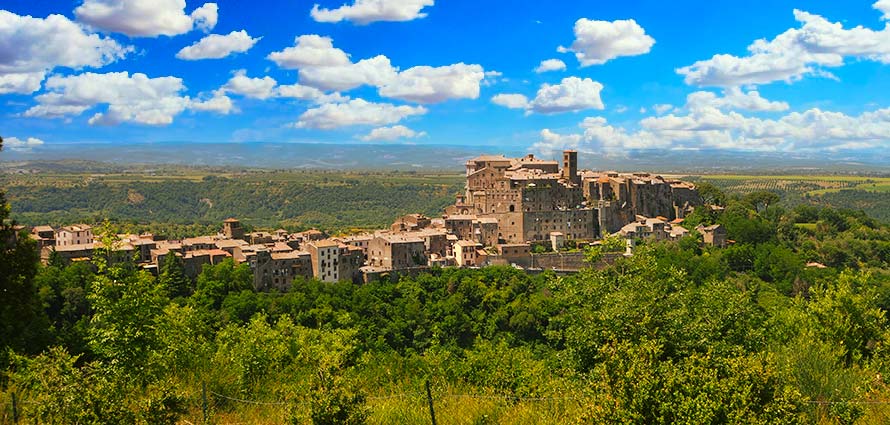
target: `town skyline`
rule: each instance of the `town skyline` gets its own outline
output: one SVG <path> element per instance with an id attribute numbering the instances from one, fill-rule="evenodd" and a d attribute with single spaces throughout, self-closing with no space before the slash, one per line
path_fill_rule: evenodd
<path id="1" fill-rule="evenodd" d="M 137 144 L 182 141 L 192 143 L 276 142 L 493 146 L 553 155 L 566 147 L 584 153 L 623 153 L 636 150 L 717 150 L 815 154 L 880 151 L 890 140 L 890 110 L 881 95 L 890 84 L 884 68 L 890 59 L 890 2 L 771 2 L 717 7 L 690 2 L 668 5 L 645 1 L 628 5 L 527 2 L 507 10 L 495 3 L 414 1 L 392 2 L 272 2 L 251 10 L 226 1 L 214 3 L 168 0 L 145 7 L 140 0 L 88 0 L 47 4 L 12 0 L 0 12 L 0 58 L 0 97 L 8 112 L 0 117 L 8 152 L 37 152 L 55 145 L 85 143 Z"/>

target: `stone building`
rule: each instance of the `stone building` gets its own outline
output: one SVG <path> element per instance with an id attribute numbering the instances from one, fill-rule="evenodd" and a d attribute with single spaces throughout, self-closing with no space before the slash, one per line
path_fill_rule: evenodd
<path id="1" fill-rule="evenodd" d="M 484 155 L 470 160 L 466 164 L 467 178 L 466 193 L 459 197 L 456 204 L 446 209 L 446 228 L 463 239 L 471 239 L 463 235 L 466 224 L 457 222 L 449 226 L 449 221 L 474 215 L 479 218 L 496 218 L 498 226 L 498 240 L 513 243 L 547 240 L 552 231 L 563 232 L 569 239 L 591 239 L 598 236 L 598 231 L 595 210 L 584 205 L 584 198 L 577 169 L 577 153 L 567 150 L 564 154 L 564 168 L 560 173 L 559 162 L 539 159 L 531 155 L 512 159 L 501 156 Z"/>
<path id="2" fill-rule="evenodd" d="M 715 225 L 708 226 L 700 225 L 695 228 L 702 236 L 704 244 L 724 248 L 727 244 L 726 228 L 719 224 L 713 224 Z"/>
<path id="3" fill-rule="evenodd" d="M 55 233 L 55 246 L 65 246 L 90 244 L 94 242 L 94 240 L 91 226 L 83 224 L 60 227 Z"/>
<path id="4" fill-rule="evenodd" d="M 368 250 L 368 265 L 389 270 L 399 270 L 428 265 L 428 258 L 426 254 L 426 242 L 416 234 L 408 233 L 404 234 L 396 233 L 394 234 L 379 234 L 370 242 Z"/>
<path id="5" fill-rule="evenodd" d="M 454 255 L 457 267 L 474 267 L 481 264 L 477 251 L 483 246 L 477 242 L 461 240 L 454 244 Z"/>
<path id="6" fill-rule="evenodd" d="M 422 214 L 408 214 L 397 219 L 392 225 L 390 230 L 394 232 L 401 232 L 414 231 L 430 227 L 431 223 L 431 219 Z"/>
<path id="7" fill-rule="evenodd" d="M 244 239 L 244 230 L 241 225 L 239 220 L 234 218 L 230 218 L 223 221 L 223 235 L 228 239 Z"/>
<path id="8" fill-rule="evenodd" d="M 327 239 L 309 242 L 307 245 L 311 258 L 313 274 L 316 278 L 324 282 L 334 283 L 340 281 L 340 243 L 336 241 Z"/>
<path id="9" fill-rule="evenodd" d="M 701 205 L 701 199 L 693 184 L 677 180 L 671 180 L 648 173 L 625 173 L 609 172 L 599 173 L 586 171 L 582 173 L 584 196 L 588 205 L 594 206 L 598 212 L 598 225 L 604 232 L 614 233 L 626 224 L 633 222 L 638 215 L 649 217 L 663 216 L 668 220 L 685 217 L 686 212 L 696 205 Z"/>

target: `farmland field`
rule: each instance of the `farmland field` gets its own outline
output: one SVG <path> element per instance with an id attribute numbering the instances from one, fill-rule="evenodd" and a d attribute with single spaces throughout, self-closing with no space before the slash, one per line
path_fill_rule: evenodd
<path id="1" fill-rule="evenodd" d="M 729 194 L 744 194 L 756 191 L 770 191 L 778 194 L 782 199 L 782 206 L 792 207 L 803 203 L 849 209 L 863 210 L 868 215 L 885 222 L 890 222 L 890 177 L 835 175 L 695 175 L 681 177 L 693 181 L 707 181 Z"/>

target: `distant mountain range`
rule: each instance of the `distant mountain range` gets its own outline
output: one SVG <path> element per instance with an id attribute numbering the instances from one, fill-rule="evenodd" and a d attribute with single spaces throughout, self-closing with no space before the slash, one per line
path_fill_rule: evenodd
<path id="1" fill-rule="evenodd" d="M 142 164 L 147 165 L 168 164 L 175 165 L 285 169 L 337 169 L 460 170 L 467 159 L 483 153 L 522 156 L 528 152 L 518 147 L 438 145 L 376 144 L 248 143 L 206 143 L 166 142 L 137 144 L 48 144 L 26 151 L 4 150 L 0 155 L 0 161 L 5 169 L 22 162 L 43 161 L 82 160 L 124 165 Z M 890 173 L 890 152 L 790 153 L 733 152 L 724 150 L 661 151 L 629 151 L 626 157 L 583 153 L 579 155 L 579 166 L 590 169 L 643 170 L 667 173 L 783 172 L 808 173 Z M 557 152 L 538 156 L 557 159 L 561 155 Z"/>

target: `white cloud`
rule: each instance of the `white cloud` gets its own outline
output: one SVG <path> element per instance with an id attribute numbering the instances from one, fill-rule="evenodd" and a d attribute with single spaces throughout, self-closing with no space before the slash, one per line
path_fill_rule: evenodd
<path id="1" fill-rule="evenodd" d="M 269 53 L 268 58 L 274 62 L 280 67 L 286 69 L 296 69 L 306 67 L 320 67 L 349 65 L 351 62 L 348 56 L 343 50 L 333 47 L 333 42 L 331 38 L 312 34 L 307 35 L 302 35 L 295 38 L 294 46 L 285 48 L 281 51 Z"/>
<path id="2" fill-rule="evenodd" d="M 583 67 L 603 64 L 610 60 L 623 56 L 634 56 L 648 53 L 655 42 L 635 20 L 598 21 L 581 18 L 575 22 L 574 29 L 575 39 L 572 45 L 568 48 L 560 46 L 557 50 L 562 53 L 569 52 L 574 52 L 577 59 Z"/>
<path id="3" fill-rule="evenodd" d="M 492 103 L 512 109 L 525 109 L 529 106 L 529 101 L 527 97 L 521 94 L 499 94 L 492 97 L 491 100 Z"/>
<path id="4" fill-rule="evenodd" d="M 379 55 L 373 58 L 360 60 L 358 63 L 338 66 L 304 67 L 299 70 L 300 83 L 325 90 L 346 91 L 365 85 L 380 87 L 394 80 L 397 75 L 397 69 L 393 68 L 387 56 Z"/>
<path id="5" fill-rule="evenodd" d="M 116 72 L 103 74 L 87 73 L 71 76 L 52 76 L 45 83 L 47 92 L 36 97 L 37 104 L 26 111 L 23 116 L 32 117 L 57 118 L 81 114 L 99 105 L 107 105 L 105 112 L 97 112 L 87 121 L 92 125 L 113 125 L 125 122 L 131 122 L 150 125 L 166 125 L 172 123 L 174 116 L 195 105 L 189 97 L 180 95 L 186 89 L 180 78 L 170 76 L 166 77 L 151 78 L 141 73 Z M 222 99 L 212 100 L 212 105 L 199 102 L 195 110 L 220 110 Z"/>
<path id="6" fill-rule="evenodd" d="M 737 87 L 731 87 L 723 90 L 723 97 L 719 97 L 714 93 L 706 91 L 699 91 L 691 93 L 687 97 L 687 108 L 693 109 L 704 107 L 714 107 L 720 109 L 740 109 L 754 111 L 767 111 L 774 112 L 788 110 L 789 106 L 787 102 L 773 101 L 763 98 L 757 90 L 753 90 L 746 92 Z"/>
<path id="7" fill-rule="evenodd" d="M 186 33 L 196 28 L 206 31 L 210 30 L 216 25 L 218 16 L 218 7 L 216 3 L 207 3 L 196 9 L 189 15 L 185 14 L 186 0 L 85 0 L 74 11 L 77 20 L 95 27 L 108 31 L 122 33 L 132 37 L 153 37 L 161 35 L 172 36 Z"/>
<path id="8" fill-rule="evenodd" d="M 534 99 L 530 101 L 522 94 L 503 94 L 497 95 L 492 98 L 493 103 L 513 109 L 525 108 L 528 113 L 541 113 L 546 114 L 593 109 L 604 109 L 604 105 L 600 97 L 600 93 L 603 87 L 601 83 L 594 81 L 589 78 L 566 77 L 558 84 L 552 85 L 545 83 L 539 89 Z"/>
<path id="9" fill-rule="evenodd" d="M 360 137 L 361 140 L 366 141 L 392 141 L 405 138 L 407 139 L 427 136 L 425 132 L 417 132 L 409 128 L 402 125 L 395 125 L 397 126 L 385 127 L 381 127 L 371 130 L 369 134 Z"/>
<path id="10" fill-rule="evenodd" d="M 217 91 L 222 95 L 232 93 L 255 99 L 265 100 L 272 98 L 288 98 L 311 101 L 317 104 L 348 101 L 349 97 L 336 92 L 327 93 L 316 88 L 299 84 L 285 85 L 279 85 L 275 79 L 269 76 L 260 77 L 248 77 L 245 70 L 239 70 Z"/>
<path id="11" fill-rule="evenodd" d="M 532 146 L 532 149 L 548 155 L 560 151 L 568 149 L 577 149 L 583 137 L 579 134 L 559 134 L 554 132 L 549 129 L 543 129 L 540 133 L 540 140 Z"/>
<path id="12" fill-rule="evenodd" d="M 199 29 L 205 32 L 209 32 L 216 26 L 218 18 L 218 5 L 215 3 L 206 3 L 194 10 L 190 15 L 194 24 L 195 28 Z"/>
<path id="13" fill-rule="evenodd" d="M 890 0 L 879 0 L 872 6 L 883 13 L 883 15 L 881 19 L 886 20 L 890 20 Z"/>
<path id="14" fill-rule="evenodd" d="M 480 84 L 487 87 L 492 86 L 498 83 L 504 82 L 508 82 L 510 78 L 503 77 L 503 73 L 495 70 L 484 71 L 484 77 Z"/>
<path id="15" fill-rule="evenodd" d="M 382 55 L 369 59 L 361 60 L 357 63 L 352 63 L 347 54 L 342 50 L 334 47 L 332 38 L 312 34 L 296 37 L 294 46 L 269 54 L 268 58 L 284 69 L 299 69 L 300 83 L 325 90 L 345 91 L 364 85 L 380 86 L 395 78 L 397 70 L 392 67 L 388 58 Z"/>
<path id="16" fill-rule="evenodd" d="M 657 115 L 661 115 L 673 109 L 673 105 L 669 104 L 655 104 L 652 109 L 655 111 Z"/>
<path id="17" fill-rule="evenodd" d="M 246 77 L 246 70 L 238 70 L 232 78 L 221 88 L 224 92 L 237 94 L 252 98 L 264 100 L 276 95 L 275 88 L 277 84 L 276 80 L 268 76 L 261 78 L 256 78 Z"/>
<path id="18" fill-rule="evenodd" d="M 362 25 L 379 21 L 408 21 L 426 17 L 427 13 L 421 12 L 425 7 L 434 5 L 434 0 L 355 0 L 352 5 L 344 5 L 335 9 L 324 9 L 315 4 L 310 13 L 313 19 L 319 22 L 337 22 L 348 20 Z"/>
<path id="19" fill-rule="evenodd" d="M 91 33 L 78 24 L 61 15 L 50 15 L 44 19 L 18 15 L 4 10 L 0 10 L 0 94 L 11 93 L 29 94 L 39 89 L 44 76 L 55 67 L 66 67 L 76 69 L 88 67 L 100 67 L 125 57 L 133 48 L 122 46 L 112 39 Z"/>
<path id="20" fill-rule="evenodd" d="M 291 98 L 312 101 L 318 104 L 331 103 L 340 103 L 348 101 L 349 97 L 336 92 L 330 93 L 326 93 L 316 88 L 298 84 L 291 85 L 282 85 L 278 86 L 278 96 L 284 98 Z"/>
<path id="21" fill-rule="evenodd" d="M 37 138 L 31 137 L 23 140 L 15 137 L 8 137 L 3 140 L 3 147 L 8 148 L 13 151 L 26 152 L 31 151 L 35 147 L 43 145 L 44 141 Z"/>
<path id="22" fill-rule="evenodd" d="M 294 46 L 269 54 L 268 58 L 284 69 L 298 69 L 300 84 L 323 90 L 346 91 L 366 85 L 376 87 L 381 96 L 421 103 L 435 103 L 458 98 L 478 99 L 481 81 L 487 76 L 481 65 L 459 63 L 440 67 L 418 66 L 399 72 L 398 68 L 394 67 L 386 56 L 380 55 L 353 63 L 346 52 L 334 46 L 331 38 L 317 35 L 304 35 L 296 38 Z"/>
<path id="23" fill-rule="evenodd" d="M 845 30 L 842 24 L 830 22 L 823 17 L 794 9 L 795 19 L 803 25 L 799 28 L 789 29 L 769 41 L 763 39 L 755 41 L 748 48 L 750 55 L 741 57 L 725 54 L 714 55 L 711 59 L 703 60 L 676 70 L 678 74 L 683 75 L 686 83 L 691 85 L 732 87 L 770 83 L 776 81 L 792 82 L 809 75 L 834 77 L 823 68 L 842 66 L 846 57 L 890 63 L 890 25 L 879 31 L 858 26 Z"/>
<path id="24" fill-rule="evenodd" d="M 0 74 L 0 94 L 16 93 L 21 94 L 30 94 L 40 89 L 43 80 L 46 72 L 40 71 L 39 72 L 19 73 Z"/>
<path id="25" fill-rule="evenodd" d="M 242 53 L 248 51 L 261 37 L 251 38 L 245 30 L 240 31 L 233 31 L 227 35 L 213 34 L 206 36 L 197 42 L 180 50 L 176 55 L 177 58 L 185 60 L 218 59 L 226 57 L 234 53 Z"/>
<path id="26" fill-rule="evenodd" d="M 213 96 L 205 100 L 192 100 L 189 104 L 189 109 L 198 111 L 213 112 L 225 115 L 238 111 L 231 98 L 226 95 L 224 90 L 217 90 L 213 92 Z"/>
<path id="27" fill-rule="evenodd" d="M 396 78 L 380 87 L 379 92 L 380 96 L 422 103 L 436 103 L 451 99 L 465 98 L 470 99 L 475 99 L 479 97 L 480 83 L 484 77 L 484 69 L 479 65 L 469 65 L 461 63 L 441 67 L 417 66 L 398 73 Z"/>
<path id="28" fill-rule="evenodd" d="M 623 113 L 627 111 L 628 111 L 628 107 L 624 105 L 618 105 L 615 109 L 616 112 L 619 113 Z"/>
<path id="29" fill-rule="evenodd" d="M 579 124 L 583 132 L 553 137 L 544 137 L 534 145 L 537 150 L 548 152 L 556 151 L 564 147 L 571 147 L 583 152 L 626 152 L 633 149 L 697 149 L 708 148 L 753 151 L 783 151 L 788 152 L 881 148 L 890 147 L 890 108 L 876 110 L 852 116 L 837 112 L 825 111 L 816 108 L 801 112 L 793 112 L 776 119 L 765 119 L 746 116 L 734 111 L 725 112 L 711 106 L 701 105 L 685 115 L 648 116 L 639 122 L 639 129 L 634 131 L 608 124 L 603 117 L 589 117 Z"/>
<path id="30" fill-rule="evenodd" d="M 299 118 L 295 126 L 299 128 L 328 129 L 356 125 L 365 125 L 380 126 L 396 123 L 409 116 L 426 114 L 427 109 L 421 106 L 414 107 L 405 105 L 399 106 L 386 103 L 373 103 L 360 99 L 354 99 L 344 103 L 337 103 L 325 104 L 305 111 Z"/>
<path id="31" fill-rule="evenodd" d="M 545 114 L 590 109 L 605 109 L 599 94 L 604 86 L 600 83 L 587 78 L 568 77 L 564 79 L 557 85 L 543 84 L 538 91 L 536 96 L 529 106 L 532 111 Z"/>
<path id="32" fill-rule="evenodd" d="M 552 71 L 561 71 L 566 69 L 566 64 L 562 60 L 558 59 L 548 59 L 543 61 L 533 70 L 537 73 L 540 73 Z"/>

